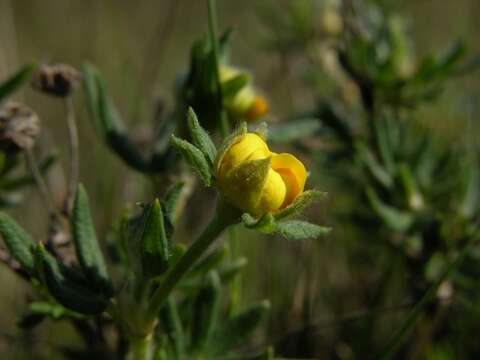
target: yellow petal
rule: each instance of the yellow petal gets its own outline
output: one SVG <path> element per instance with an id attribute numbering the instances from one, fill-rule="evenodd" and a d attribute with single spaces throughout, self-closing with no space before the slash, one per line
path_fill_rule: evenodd
<path id="1" fill-rule="evenodd" d="M 292 155 L 287 153 L 283 153 L 279 154 L 272 155 L 272 169 L 280 175 L 284 182 L 286 187 L 286 194 L 283 202 L 281 206 L 282 208 L 287 206 L 293 202 L 297 196 L 303 192 L 307 176 L 307 172 L 302 162 Z"/>
<path id="2" fill-rule="evenodd" d="M 232 170 L 247 160 L 256 160 L 266 158 L 270 156 L 268 146 L 262 138 L 256 134 L 252 133 L 247 133 L 239 137 L 226 151 L 222 159 L 219 167 L 217 176 L 221 178 L 226 176 Z"/>
<path id="3" fill-rule="evenodd" d="M 276 172 L 270 169 L 267 177 L 266 182 L 262 191 L 261 196 L 256 206 L 250 209 L 247 209 L 250 213 L 256 216 L 262 215 L 268 212 L 274 212 L 278 210 L 283 203 L 285 198 L 286 192 L 286 187 L 284 182 L 281 176 Z"/>

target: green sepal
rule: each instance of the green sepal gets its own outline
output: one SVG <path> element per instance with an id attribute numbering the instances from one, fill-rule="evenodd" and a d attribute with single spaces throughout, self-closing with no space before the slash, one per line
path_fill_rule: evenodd
<path id="1" fill-rule="evenodd" d="M 165 272 L 168 266 L 169 254 L 169 241 L 165 223 L 165 217 L 158 199 L 144 207 L 141 217 L 137 224 L 134 242 L 141 242 L 141 251 L 142 274 L 148 278 L 160 275 Z"/>
<path id="2" fill-rule="evenodd" d="M 172 135 L 171 140 L 172 145 L 181 153 L 189 165 L 193 167 L 197 172 L 207 187 L 211 185 L 212 174 L 207 159 L 200 149 L 186 141 L 178 138 Z"/>
<path id="3" fill-rule="evenodd" d="M 34 259 L 31 251 L 35 246 L 35 242 L 30 236 L 20 225 L 4 212 L 0 212 L 0 233 L 9 252 L 12 257 L 19 262 L 23 269 L 27 271 L 30 274 L 34 274 Z"/>
<path id="4" fill-rule="evenodd" d="M 59 303 L 67 308 L 80 313 L 90 315 L 98 314 L 105 310 L 107 305 L 107 301 L 93 290 L 85 285 L 85 283 L 79 283 L 76 278 L 72 278 L 69 271 L 66 271 L 67 268 L 61 264 L 51 255 L 45 250 L 42 244 L 38 244 L 35 249 L 34 256 L 36 269 L 40 276 L 43 283 L 47 288 L 51 294 Z"/>
<path id="5" fill-rule="evenodd" d="M 228 201 L 228 197 L 235 198 L 242 197 L 242 202 L 246 208 L 252 208 L 257 204 L 265 185 L 271 165 L 271 157 L 255 160 L 246 161 L 242 163 L 229 172 L 222 181 L 223 186 L 222 190 Z"/>
<path id="6" fill-rule="evenodd" d="M 331 228 L 321 226 L 307 222 L 298 220 L 288 220 L 276 224 L 275 232 L 277 232 L 286 238 L 292 240 L 298 240 L 318 238 L 318 237 L 327 235 L 331 230 Z"/>
<path id="7" fill-rule="evenodd" d="M 246 86 L 250 82 L 250 77 L 245 73 L 241 73 L 226 81 L 221 84 L 223 101 L 228 104 L 242 88 Z"/>
<path id="8" fill-rule="evenodd" d="M 24 66 L 0 85 L 0 102 L 15 91 L 29 79 L 33 71 L 35 70 L 36 66 L 35 64 L 29 64 Z"/>
<path id="9" fill-rule="evenodd" d="M 412 225 L 414 221 L 414 217 L 411 213 L 399 210 L 384 203 L 378 196 L 372 188 L 368 188 L 366 192 L 367 198 L 372 208 L 379 217 L 384 221 L 386 225 L 397 231 L 402 232 L 406 231 Z"/>
<path id="10" fill-rule="evenodd" d="M 264 121 L 262 121 L 255 129 L 253 132 L 259 136 L 266 142 L 269 136 L 269 131 L 268 124 Z"/>
<path id="11" fill-rule="evenodd" d="M 193 109 L 189 106 L 188 113 L 188 123 L 190 134 L 192 138 L 193 143 L 204 155 L 212 166 L 214 162 L 216 157 L 217 150 L 210 136 L 205 129 L 201 126 L 195 113 Z"/>
<path id="12" fill-rule="evenodd" d="M 304 192 L 293 201 L 290 205 L 276 213 L 274 216 L 276 221 L 279 221 L 298 216 L 304 211 L 306 207 L 310 206 L 314 202 L 323 199 L 327 196 L 327 192 L 322 192 L 315 190 L 309 190 Z"/>
<path id="13" fill-rule="evenodd" d="M 242 215 L 242 223 L 246 228 L 256 230 L 265 233 L 271 233 L 276 229 L 275 217 L 271 213 L 267 213 L 258 219 L 253 217 L 250 214 L 246 213 Z"/>
<path id="14" fill-rule="evenodd" d="M 239 126 L 224 140 L 217 153 L 217 156 L 215 161 L 214 166 L 215 171 L 217 171 L 222 161 L 225 154 L 230 147 L 236 142 L 238 137 L 245 135 L 248 131 L 247 123 L 245 122 L 241 122 Z"/>
<path id="15" fill-rule="evenodd" d="M 216 330 L 211 342 L 209 349 L 209 353 L 213 355 L 224 355 L 238 346 L 243 345 L 252 334 L 256 328 L 265 318 L 270 308 L 270 304 L 267 300 L 252 306 L 235 316 L 223 322 Z"/>
<path id="16" fill-rule="evenodd" d="M 71 221 L 74 241 L 77 258 L 82 268 L 88 279 L 92 282 L 92 286 L 103 292 L 108 297 L 113 296 L 113 287 L 102 252 L 97 239 L 90 211 L 88 196 L 83 186 L 80 184 L 78 187 L 74 203 Z"/>
<path id="17" fill-rule="evenodd" d="M 211 271 L 207 276 L 202 287 L 195 298 L 194 305 L 194 316 L 191 337 L 193 341 L 192 347 L 198 351 L 202 351 L 208 344 L 213 335 L 216 326 L 220 311 L 221 297 L 221 285 L 220 278 L 216 271 Z"/>
<path id="18" fill-rule="evenodd" d="M 83 315 L 77 312 L 70 310 L 59 304 L 42 301 L 30 303 L 28 311 L 20 316 L 17 320 L 17 326 L 23 329 L 30 329 L 37 325 L 44 319 L 48 317 L 55 320 L 59 320 L 63 318 L 80 319 L 84 317 Z"/>

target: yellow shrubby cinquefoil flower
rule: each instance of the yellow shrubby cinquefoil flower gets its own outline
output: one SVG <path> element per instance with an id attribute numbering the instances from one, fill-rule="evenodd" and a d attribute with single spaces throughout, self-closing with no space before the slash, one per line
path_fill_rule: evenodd
<path id="1" fill-rule="evenodd" d="M 215 166 L 217 186 L 227 200 L 238 208 L 255 216 L 260 216 L 268 212 L 274 213 L 291 204 L 303 191 L 307 176 L 307 172 L 302 162 L 292 155 L 287 153 L 278 154 L 270 151 L 265 141 L 257 133 L 245 133 L 234 138 L 223 152 L 219 154 Z"/>
<path id="2" fill-rule="evenodd" d="M 251 121 L 257 120 L 268 112 L 268 104 L 265 98 L 257 93 L 254 87 L 249 83 L 248 83 L 238 91 L 228 103 L 227 108 L 232 114 L 234 116 Z M 220 81 L 223 84 L 242 73 L 239 69 L 226 65 L 221 65 L 219 69 Z"/>

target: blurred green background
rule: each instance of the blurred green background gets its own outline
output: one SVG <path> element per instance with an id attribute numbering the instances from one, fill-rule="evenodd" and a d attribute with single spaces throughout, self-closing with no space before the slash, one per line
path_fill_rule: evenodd
<path id="1" fill-rule="evenodd" d="M 159 99 L 171 106 L 176 78 L 188 67 L 189 51 L 193 41 L 206 31 L 207 15 L 205 2 L 196 0 L 145 0 L 141 1 L 113 0 L 43 0 L 0 0 L 0 79 L 5 78 L 27 62 L 67 63 L 79 68 L 86 62 L 94 63 L 106 78 L 111 94 L 138 142 L 147 135 L 149 122 L 153 116 L 154 106 Z M 369 276 L 357 273 L 346 260 L 350 245 L 361 239 L 346 239 L 341 229 L 335 230 L 330 237 L 313 242 L 291 243 L 276 238 L 262 239 L 245 232 L 237 233 L 236 252 L 249 258 L 249 265 L 243 277 L 241 295 L 242 302 L 266 298 L 271 300 L 273 308 L 266 340 L 274 342 L 286 334 L 301 329 L 306 319 L 318 325 L 314 330 L 318 347 L 328 343 L 339 323 L 368 315 L 362 312 L 362 281 Z M 313 103 L 313 97 L 306 90 L 296 71 L 301 71 L 301 64 L 286 71 L 281 57 L 264 49 L 265 38 L 272 30 L 265 27 L 257 16 L 268 2 L 263 0 L 218 0 L 219 23 L 222 28 L 232 25 L 236 30 L 231 57 L 232 63 L 247 68 L 254 74 L 256 83 L 270 100 L 270 121 L 281 120 L 303 107 Z M 87 116 L 82 92 L 78 91 L 75 98 L 80 134 L 81 169 L 80 178 L 89 191 L 98 228 L 103 236 L 125 203 L 147 200 L 152 194 L 151 186 L 144 177 L 130 170 L 101 143 L 95 134 Z M 384 1 L 385 6 L 394 8 L 407 19 L 408 28 L 415 43 L 415 53 L 421 55 L 445 46 L 458 37 L 466 41 L 470 55 L 480 53 L 480 2 L 476 0 L 406 0 L 402 1 Z M 15 326 L 15 318 L 25 307 L 30 290 L 6 269 L 0 267 L 0 354 L 9 354 L 7 358 L 53 358 L 53 345 L 78 343 L 75 333 L 67 325 L 46 323 L 33 333 L 21 333 Z M 462 141 L 466 124 L 478 116 L 480 74 L 474 73 L 451 83 L 442 96 L 427 108 L 419 109 L 424 119 L 444 136 L 446 141 Z M 41 118 L 43 131 L 39 152 L 59 151 L 60 160 L 47 179 L 60 200 L 66 188 L 62 168 L 66 169 L 67 142 L 62 103 L 26 88 L 15 95 L 38 112 Z M 41 238 L 45 233 L 46 213 L 42 208 L 38 194 L 32 189 L 24 194 L 26 202 L 12 211 L 19 223 Z M 310 216 L 330 225 L 336 221 L 327 215 L 335 205 L 335 193 L 331 193 L 327 202 L 315 206 Z M 397 310 L 382 314 L 385 332 L 390 332 L 389 318 L 401 317 L 403 313 Z M 196 231 L 206 220 L 206 215 L 185 222 L 188 231 Z M 346 343 L 333 344 L 339 357 L 349 358 L 349 348 Z M 288 7 L 290 1 L 269 2 L 280 9 Z M 34 349 L 24 347 L 33 339 Z M 336 303 L 335 314 L 331 310 L 332 300 Z M 321 174 L 329 169 L 318 169 Z M 323 190 L 321 180 L 317 187 Z"/>

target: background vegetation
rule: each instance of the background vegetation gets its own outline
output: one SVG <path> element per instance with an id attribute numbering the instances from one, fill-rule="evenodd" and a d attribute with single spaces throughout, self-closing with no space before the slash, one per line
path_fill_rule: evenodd
<path id="1" fill-rule="evenodd" d="M 236 255 L 248 257 L 249 262 L 238 289 L 239 307 L 252 301 L 267 298 L 271 300 L 272 308 L 268 326 L 257 338 L 257 344 L 273 343 L 279 355 L 287 357 L 322 358 L 366 358 L 372 349 L 379 351 L 399 326 L 418 299 L 407 291 L 416 287 L 401 258 L 397 267 L 389 266 L 393 258 L 383 254 L 376 244 L 381 237 L 374 231 L 360 231 L 345 221 L 344 216 L 358 205 L 328 175 L 337 173 L 332 164 L 321 160 L 322 140 L 310 137 L 297 144 L 297 149 L 310 149 L 299 154 L 312 170 L 310 185 L 329 192 L 328 200 L 316 205 L 308 216 L 334 227 L 332 235 L 314 242 L 287 242 L 279 238 L 265 239 L 246 231 L 237 233 L 233 246 Z M 159 104 L 173 104 L 172 90 L 179 75 L 187 70 L 191 45 L 207 28 L 206 5 L 201 1 L 186 0 L 142 1 L 16 1 L 0 0 L 0 78 L 6 78 L 23 64 L 31 62 L 63 62 L 79 68 L 86 62 L 94 63 L 107 82 L 109 89 L 135 140 L 141 146 L 148 137 L 148 126 Z M 314 107 L 318 98 L 331 96 L 332 91 L 321 83 L 314 92 L 308 84 L 310 65 L 300 56 L 271 46 L 271 38 L 280 38 L 292 30 L 269 24 L 276 13 L 289 14 L 293 1 L 225 1 L 217 1 L 220 27 L 233 25 L 236 30 L 231 51 L 231 62 L 251 71 L 256 84 L 269 99 L 271 109 L 267 119 L 272 122 L 290 121 L 297 114 Z M 111 223 L 118 217 L 124 203 L 150 200 L 155 195 L 155 188 L 149 180 L 130 169 L 108 150 L 95 133 L 88 117 L 83 94 L 79 91 L 74 95 L 80 132 L 80 178 L 89 191 L 100 239 L 105 238 Z M 480 45 L 476 40 L 480 34 L 480 2 L 473 0 L 443 1 L 378 1 L 381 8 L 404 16 L 417 59 L 446 47 L 460 37 L 467 45 L 468 58 L 480 52 Z M 0 268 L 1 291 L 0 352 L 8 358 L 55 358 L 57 345 L 78 345 L 78 337 L 68 324 L 45 322 L 32 332 L 23 332 L 16 327 L 17 315 L 25 309 L 29 291 L 8 269 Z M 479 90 L 480 73 L 472 72 L 465 76 L 450 79 L 440 95 L 431 102 L 418 104 L 415 113 L 427 130 L 440 139 L 443 149 L 468 141 L 477 149 Z M 480 323 L 476 293 L 468 292 L 465 301 L 457 297 L 449 295 L 445 311 L 453 322 L 434 331 L 426 329 L 436 326 L 434 321 L 421 323 L 416 329 L 417 340 L 410 340 L 409 358 L 453 359 L 460 349 L 469 348 L 469 357 L 480 351 L 464 331 L 478 328 Z M 38 151 L 45 154 L 55 149 L 61 154 L 67 154 L 63 108 L 57 100 L 40 95 L 26 87 L 15 95 L 38 112 L 42 122 L 42 135 Z M 19 223 L 36 236 L 44 236 L 46 216 L 36 191 L 30 189 L 23 194 L 26 201 L 11 211 Z M 211 210 L 202 199 L 210 197 L 210 192 L 201 190 L 189 201 L 196 206 L 182 220 L 184 237 L 204 224 Z M 60 156 L 59 161 L 49 173 L 48 180 L 60 198 L 66 189 L 62 168 L 67 169 L 66 156 Z M 372 306 L 372 293 L 381 286 L 387 287 L 381 301 Z M 321 23 L 320 10 L 313 20 Z M 388 269 L 393 273 L 387 278 L 382 276 Z"/>

